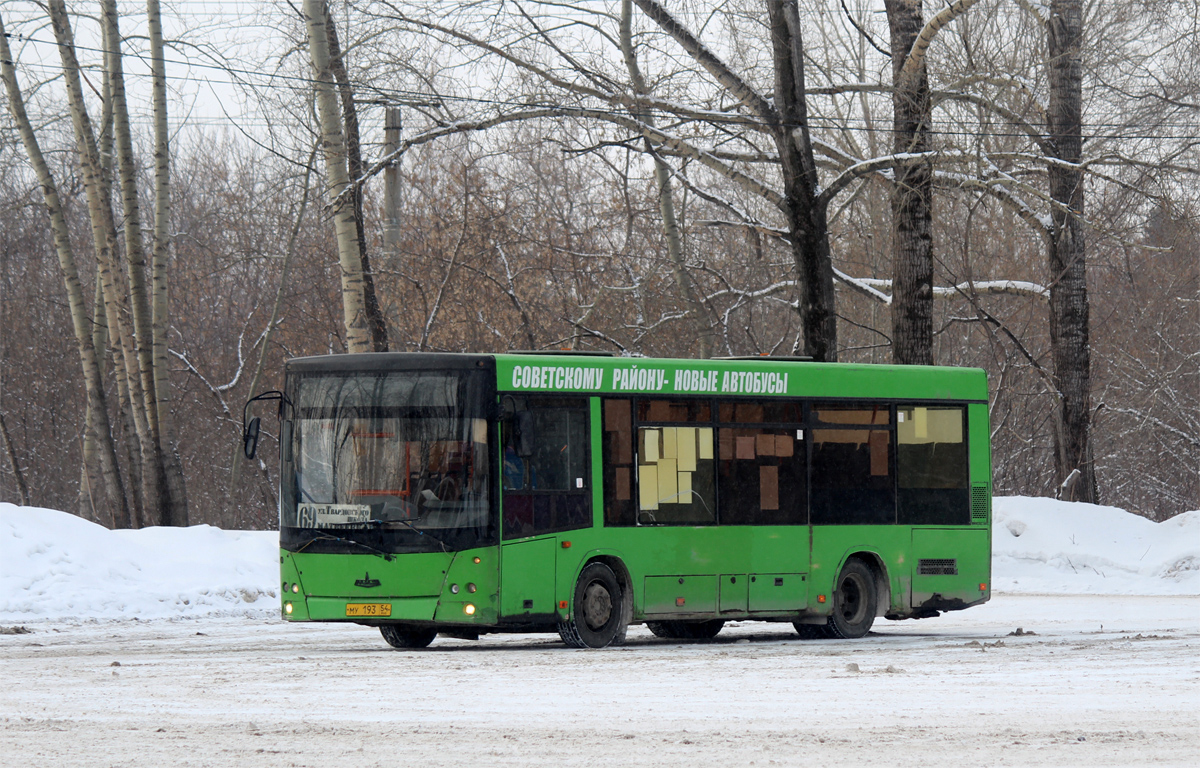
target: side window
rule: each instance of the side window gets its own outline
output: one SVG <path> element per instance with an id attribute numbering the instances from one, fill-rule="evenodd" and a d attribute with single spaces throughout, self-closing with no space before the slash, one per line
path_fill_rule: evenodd
<path id="1" fill-rule="evenodd" d="M 893 466 L 891 455 L 890 409 L 887 405 L 851 407 L 814 404 L 812 411 L 811 522 L 815 525 L 842 524 L 890 524 L 896 521 Z"/>
<path id="2" fill-rule="evenodd" d="M 634 496 L 635 471 L 634 458 L 634 439 L 632 415 L 632 401 L 628 399 L 603 399 L 602 404 L 603 435 L 602 440 L 602 460 L 604 511 L 604 525 L 609 526 L 632 526 L 636 524 L 636 508 Z"/>
<path id="3" fill-rule="evenodd" d="M 719 463 L 720 521 L 722 525 L 782 525 L 807 523 L 807 487 L 804 431 L 798 427 L 782 428 L 720 427 L 719 432 Z"/>
<path id="4" fill-rule="evenodd" d="M 517 398 L 506 404 L 514 411 L 502 424 L 503 458 L 502 476 L 503 494 L 503 534 L 506 539 L 518 538 L 591 526 L 591 508 L 589 414 L 586 398 Z"/>
<path id="5" fill-rule="evenodd" d="M 965 432 L 965 409 L 961 407 L 926 407 L 901 405 L 897 410 L 898 521 L 904 524 L 970 525 L 969 481 Z"/>
<path id="6" fill-rule="evenodd" d="M 668 524 L 711 525 L 716 523 L 715 488 L 712 427 L 679 426 L 639 427 L 637 436 L 638 522 L 642 524 Z"/>

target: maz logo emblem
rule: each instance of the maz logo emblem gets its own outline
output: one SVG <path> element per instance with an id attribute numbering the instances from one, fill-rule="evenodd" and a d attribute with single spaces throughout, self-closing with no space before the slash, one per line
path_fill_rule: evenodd
<path id="1" fill-rule="evenodd" d="M 381 583 L 379 580 L 371 578 L 369 572 L 365 572 L 363 579 L 356 580 L 354 583 L 356 587 L 371 588 L 378 587 Z"/>

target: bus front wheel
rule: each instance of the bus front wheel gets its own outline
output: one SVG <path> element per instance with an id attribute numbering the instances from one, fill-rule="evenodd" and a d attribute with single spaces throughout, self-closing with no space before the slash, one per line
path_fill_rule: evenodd
<path id="1" fill-rule="evenodd" d="M 389 645 L 396 648 L 413 649 L 424 648 L 430 645 L 438 633 L 435 629 L 412 629 L 403 627 L 399 625 L 387 624 L 379 626 L 382 636 Z"/>
<path id="2" fill-rule="evenodd" d="M 872 571 L 861 559 L 853 558 L 846 562 L 839 576 L 833 597 L 833 611 L 825 628 L 830 637 L 848 639 L 860 638 L 868 633 L 874 621 L 876 610 L 876 594 L 875 577 Z"/>
<path id="3" fill-rule="evenodd" d="M 624 642 L 627 627 L 624 602 L 626 598 L 622 591 L 619 581 L 611 568 L 601 562 L 593 562 L 584 567 L 577 582 L 569 618 L 559 622 L 558 629 L 561 638 L 569 646 L 580 648 L 600 648 Z"/>

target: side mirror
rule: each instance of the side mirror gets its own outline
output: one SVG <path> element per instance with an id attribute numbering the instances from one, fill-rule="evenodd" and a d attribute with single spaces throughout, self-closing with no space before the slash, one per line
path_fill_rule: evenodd
<path id="1" fill-rule="evenodd" d="M 243 438 L 243 450 L 246 459 L 253 459 L 256 453 L 258 443 L 260 435 L 260 417 L 254 417 L 249 422 L 244 431 Z"/>
<path id="2" fill-rule="evenodd" d="M 514 413 L 514 425 L 515 429 L 514 442 L 514 449 L 518 457 L 525 458 L 532 456 L 534 452 L 535 435 L 534 418 L 532 412 L 524 410 Z"/>
<path id="3" fill-rule="evenodd" d="M 249 399 L 243 407 L 243 453 L 247 459 L 253 459 L 256 453 L 260 435 L 260 420 L 258 416 L 247 421 L 248 410 L 252 402 L 263 400 L 279 400 L 278 411 L 279 416 L 282 420 L 284 413 L 284 405 L 292 406 L 291 402 L 283 392 L 276 390 L 270 390 Z"/>

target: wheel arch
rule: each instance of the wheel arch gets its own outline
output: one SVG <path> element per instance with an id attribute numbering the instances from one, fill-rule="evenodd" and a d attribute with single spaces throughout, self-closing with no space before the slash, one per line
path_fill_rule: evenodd
<path id="1" fill-rule="evenodd" d="M 582 559 L 575 572 L 573 582 L 578 579 L 584 568 L 594 562 L 602 563 L 612 570 L 627 598 L 623 601 L 623 619 L 626 624 L 631 623 L 635 608 L 635 602 L 639 602 L 637 592 L 634 588 L 633 578 L 622 557 L 617 552 L 608 550 L 596 550 L 588 553 Z"/>
<path id="2" fill-rule="evenodd" d="M 880 555 L 872 550 L 864 549 L 850 550 L 839 564 L 836 572 L 840 574 L 846 563 L 852 559 L 857 559 L 865 563 L 874 576 L 876 591 L 876 604 L 875 608 L 877 617 L 883 616 L 890 610 L 891 602 L 891 585 L 887 567 Z"/>

